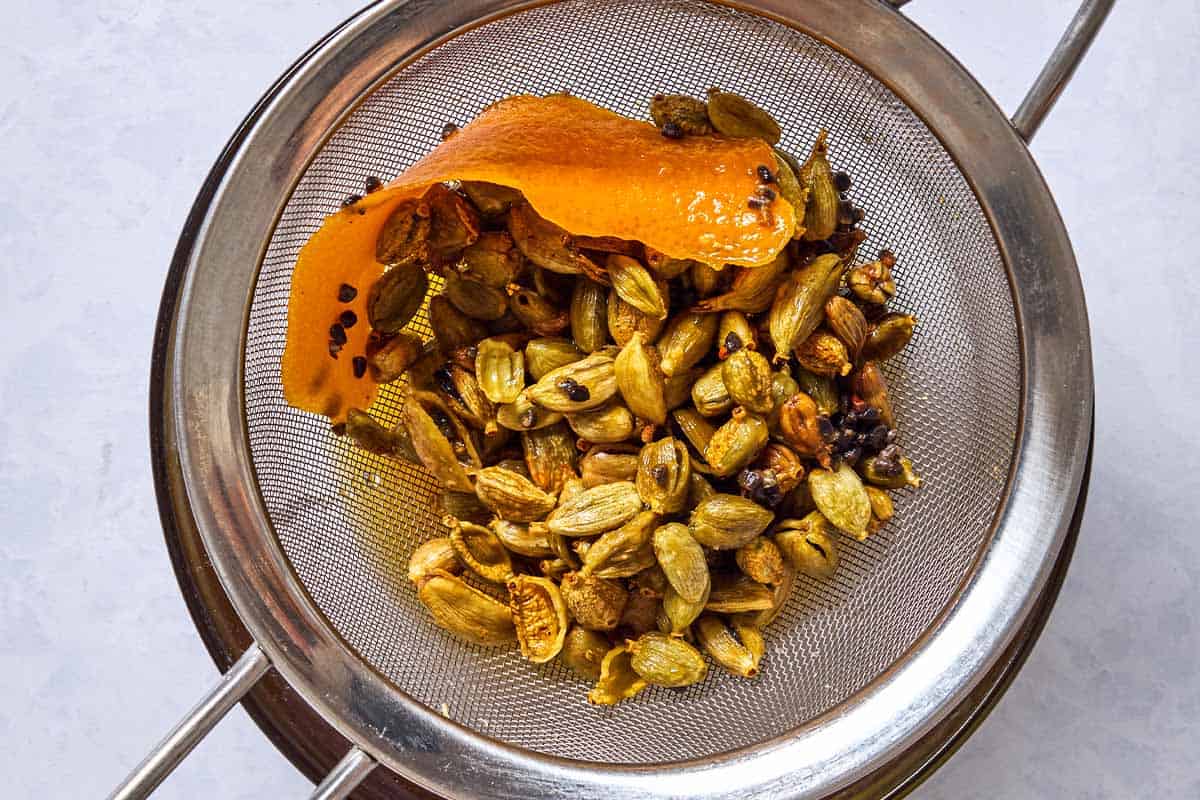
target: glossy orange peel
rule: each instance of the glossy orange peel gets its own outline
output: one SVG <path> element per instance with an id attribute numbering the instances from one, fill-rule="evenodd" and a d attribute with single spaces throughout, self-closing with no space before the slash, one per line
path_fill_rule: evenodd
<path id="1" fill-rule="evenodd" d="M 769 263 L 788 242 L 796 223 L 796 212 L 782 197 L 771 200 L 764 215 L 747 204 L 759 185 L 758 166 L 775 164 L 772 148 L 762 140 L 709 137 L 666 138 L 650 123 L 629 119 L 572 96 L 554 95 L 549 97 L 515 96 L 496 103 L 385 187 L 329 217 L 301 250 L 292 279 L 281 381 L 288 404 L 341 421 L 351 407 L 368 409 L 379 389 L 369 376 L 355 377 L 352 358 L 364 354 L 369 328 L 366 309 L 368 290 L 384 269 L 375 259 L 375 241 L 390 212 L 403 200 L 422 195 L 432 184 L 452 180 L 491 182 L 519 190 L 540 215 L 576 235 L 613 237 L 641 242 L 673 258 L 687 258 L 715 265 L 756 266 Z M 347 341 L 336 359 L 329 354 L 329 328 L 346 309 L 354 312 L 360 322 L 346 330 Z M 340 303 L 337 291 L 344 282 L 359 290 L 353 302 Z"/>

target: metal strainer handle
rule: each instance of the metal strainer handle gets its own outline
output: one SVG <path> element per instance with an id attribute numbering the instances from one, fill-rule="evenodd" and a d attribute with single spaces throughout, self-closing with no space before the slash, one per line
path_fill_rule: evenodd
<path id="1" fill-rule="evenodd" d="M 110 796 L 110 800 L 134 800 L 147 797 L 171 772 L 235 704 L 240 701 L 271 668 L 270 661 L 258 645 L 252 644 L 221 679 L 128 776 Z M 1075 16 L 1013 118 L 1011 123 L 1026 142 L 1031 139 L 1067 83 L 1114 4 L 1116 0 L 1084 0 Z M 346 797 L 373 769 L 376 762 L 362 750 L 353 747 L 309 797 L 320 800 L 333 800 Z M 902 6 L 909 0 L 884 0 L 895 8 Z"/>
<path id="2" fill-rule="evenodd" d="M 1116 0 L 1084 0 L 1071 22 L 1012 118 L 1012 125 L 1026 142 L 1030 142 L 1071 78 L 1114 5 Z M 898 9 L 907 4 L 911 0 L 886 0 L 890 5 Z"/>
<path id="3" fill-rule="evenodd" d="M 148 797 L 157 787 L 224 716 L 270 669 L 269 659 L 256 644 L 252 644 L 238 660 L 109 796 L 109 800 L 137 800 Z M 339 800 L 346 797 L 366 776 L 375 765 L 371 757 L 353 747 L 310 796 L 310 800 Z"/>

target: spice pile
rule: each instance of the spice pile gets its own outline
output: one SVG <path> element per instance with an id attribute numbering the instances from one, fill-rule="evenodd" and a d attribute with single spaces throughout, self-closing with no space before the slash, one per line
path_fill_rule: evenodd
<path id="1" fill-rule="evenodd" d="M 681 687 L 704 679 L 707 659 L 742 678 L 757 675 L 764 653 L 763 630 L 782 610 L 798 572 L 825 580 L 837 570 L 839 533 L 863 541 L 894 513 L 888 491 L 920 483 L 903 453 L 880 364 L 909 343 L 916 320 L 886 309 L 896 289 L 891 252 L 854 267 L 865 213 L 847 199 L 853 182 L 829 166 L 827 135 L 822 131 L 803 164 L 777 148 L 780 128 L 768 114 L 738 95 L 710 90 L 707 100 L 658 94 L 649 109 L 660 134 L 670 140 L 756 138 L 775 148 L 773 162 L 757 165 L 746 205 L 765 227 L 776 223 L 780 197 L 795 210 L 794 236 L 766 265 L 714 267 L 616 237 L 574 235 L 539 215 L 517 190 L 483 182 L 438 183 L 392 210 L 375 244 L 375 259 L 388 268 L 371 287 L 335 286 L 338 302 L 350 304 L 364 287 L 370 337 L 353 362 L 354 376 L 381 384 L 403 380 L 402 422 L 390 430 L 361 409 L 351 409 L 334 429 L 374 453 L 422 464 L 440 481 L 447 536 L 428 539 L 413 553 L 407 570 L 437 624 L 469 641 L 491 646 L 517 642 L 524 657 L 539 663 L 556 658 L 593 684 L 589 701 L 612 705 L 650 685 Z M 424 300 L 432 272 L 444 281 L 428 308 L 432 342 L 405 330 Z M 348 329 L 363 322 L 347 309 L 329 322 L 328 358 L 342 358 Z M 503 587 L 507 602 L 477 587 Z"/>

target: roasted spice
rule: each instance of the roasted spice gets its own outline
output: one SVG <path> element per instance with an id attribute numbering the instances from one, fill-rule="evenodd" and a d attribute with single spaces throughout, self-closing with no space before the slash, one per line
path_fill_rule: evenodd
<path id="1" fill-rule="evenodd" d="M 339 314 L 339 322 L 343 329 L 348 329 L 354 326 L 357 322 L 357 316 L 353 311 L 347 310 Z"/>
<path id="2" fill-rule="evenodd" d="M 357 378 L 362 378 L 366 374 L 367 366 L 368 366 L 366 357 L 362 356 L 355 356 L 352 361 L 352 365 L 354 376 Z"/>
<path id="3" fill-rule="evenodd" d="M 343 283 L 339 286 L 338 293 L 338 300 L 343 303 L 348 303 L 353 301 L 356 297 L 358 293 L 356 288 L 349 284 Z"/>

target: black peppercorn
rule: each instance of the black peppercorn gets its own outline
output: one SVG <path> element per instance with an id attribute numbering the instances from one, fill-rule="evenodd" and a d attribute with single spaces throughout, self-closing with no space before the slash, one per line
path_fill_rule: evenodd
<path id="1" fill-rule="evenodd" d="M 354 286 L 344 283 L 340 285 L 338 292 L 338 301 L 344 303 L 348 303 L 354 300 L 357 295 L 357 290 Z"/>
<path id="2" fill-rule="evenodd" d="M 339 314 L 339 322 L 344 329 L 352 328 L 357 322 L 357 316 L 353 311 L 347 310 Z"/>
<path id="3" fill-rule="evenodd" d="M 852 186 L 852 181 L 850 176 L 844 171 L 838 171 L 833 173 L 833 180 L 836 190 L 840 193 L 846 193 Z"/>

